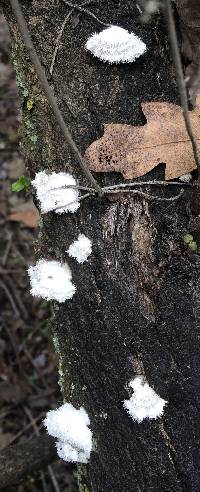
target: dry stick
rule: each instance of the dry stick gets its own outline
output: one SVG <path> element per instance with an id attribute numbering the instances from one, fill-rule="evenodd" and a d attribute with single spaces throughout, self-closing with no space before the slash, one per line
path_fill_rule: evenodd
<path id="1" fill-rule="evenodd" d="M 0 281 L 0 288 L 6 293 L 7 297 L 10 302 L 11 305 L 16 318 L 20 318 L 20 313 L 15 302 L 13 297 L 11 293 L 5 284 L 1 279 Z"/>
<path id="2" fill-rule="evenodd" d="M 105 192 L 108 192 L 113 189 L 128 188 L 142 186 L 168 186 L 172 185 L 179 186 L 187 186 L 191 187 L 195 186 L 200 186 L 200 183 L 194 182 L 195 183 L 176 181 L 159 181 L 156 180 L 152 181 L 137 181 L 126 183 L 119 183 L 115 185 L 106 186 L 101 189 Z M 63 185 L 63 186 L 56 188 L 52 188 L 52 190 L 57 191 L 61 189 L 74 189 L 78 190 L 89 191 L 93 193 L 95 193 L 95 189 L 93 188 L 80 186 L 78 185 Z"/>
<path id="3" fill-rule="evenodd" d="M 195 161 L 198 171 L 200 179 L 200 163 L 198 149 L 195 137 L 194 136 L 190 119 L 189 112 L 187 94 L 183 72 L 182 64 L 178 44 L 178 42 L 175 25 L 173 13 L 171 2 L 171 0 L 165 0 L 166 6 L 166 18 L 168 30 L 172 53 L 174 65 L 175 66 L 177 82 L 179 90 L 181 102 L 186 129 L 192 145 L 193 153 Z"/>
<path id="4" fill-rule="evenodd" d="M 7 278 L 7 283 L 11 293 L 12 293 L 12 295 L 15 300 L 15 302 L 21 312 L 22 317 L 26 320 L 29 318 L 29 314 L 27 310 L 19 293 L 18 292 L 17 287 L 10 275 L 10 277 Z"/>
<path id="5" fill-rule="evenodd" d="M 56 39 L 55 48 L 53 54 L 51 65 L 49 70 L 51 75 L 52 75 L 56 58 L 58 52 L 60 41 L 62 37 L 63 32 L 66 25 L 69 20 L 75 9 L 73 8 L 72 8 L 65 18 L 62 24 L 58 35 Z M 81 7 L 82 7 L 89 4 L 93 2 L 93 0 L 88 0 L 82 4 L 81 3 Z"/>
<path id="6" fill-rule="evenodd" d="M 43 383 L 44 386 L 48 391 L 49 387 L 49 386 L 45 379 L 45 378 L 37 366 L 37 365 L 31 355 L 27 348 L 25 346 L 24 351 L 24 352 L 27 358 L 30 362 L 34 368 L 37 373 L 39 378 Z"/>
<path id="7" fill-rule="evenodd" d="M 54 211 L 65 208 L 66 207 L 75 203 L 76 202 L 78 201 L 76 200 L 73 201 L 67 204 L 57 206 L 52 210 Z M 88 193 L 84 195 L 83 195 L 77 199 L 80 201 L 84 199 L 93 195 L 95 194 L 91 192 L 92 193 Z M 42 214 L 44 214 L 49 212 L 45 212 Z"/>
<path id="8" fill-rule="evenodd" d="M 25 406 L 24 409 L 25 412 L 29 419 L 32 424 L 35 434 L 37 437 L 41 435 L 40 434 L 38 427 L 34 418 L 33 417 L 32 413 L 29 408 Z M 54 488 L 55 492 L 60 492 L 60 489 L 56 479 L 55 475 L 51 466 L 49 464 L 48 466 L 48 471 Z M 42 472 L 41 471 L 41 476 L 44 477 L 44 473 Z"/>
<path id="9" fill-rule="evenodd" d="M 5 251 L 2 258 L 1 262 L 3 266 L 5 266 L 7 261 L 8 255 L 9 255 L 12 244 L 12 232 L 10 232 L 9 235 L 5 250 Z"/>
<path id="10" fill-rule="evenodd" d="M 196 186 L 200 186 L 200 183 L 177 182 L 175 181 L 170 182 L 164 181 L 134 181 L 136 182 L 124 183 L 120 183 L 116 185 L 114 185 L 103 187 L 103 191 L 105 192 L 109 191 L 108 192 L 114 189 L 117 189 L 141 186 L 171 186 L 169 185 L 176 186 L 187 186 L 191 187 Z"/>
<path id="11" fill-rule="evenodd" d="M 154 195 L 151 195 L 140 190 L 122 189 L 114 189 L 112 190 L 103 188 L 105 195 L 109 195 L 123 193 L 131 193 L 136 195 L 137 194 L 145 198 L 150 200 L 163 201 L 167 201 L 171 202 L 176 200 L 180 198 L 183 194 L 185 190 L 181 190 L 179 194 L 173 197 L 158 197 Z M 72 204 L 76 202 L 76 200 L 72 201 L 74 202 L 70 202 L 70 204 L 57 206 L 57 207 L 53 209 L 53 211 L 58 210 Z M 94 196 L 94 193 L 88 193 L 79 198 L 79 200 L 82 200 L 88 197 Z"/>
<path id="12" fill-rule="evenodd" d="M 185 190 L 181 190 L 179 194 L 173 197 L 158 197 L 154 195 L 151 195 L 147 193 L 143 192 L 139 190 L 134 190 L 122 189 L 118 189 L 120 190 L 116 190 L 105 192 L 106 194 L 110 194 L 127 193 L 138 194 L 143 197 L 150 200 L 163 201 L 174 201 L 178 199 L 183 195 L 184 191 Z"/>
<path id="13" fill-rule="evenodd" d="M 29 423 L 14 436 L 13 437 L 9 442 L 9 443 L 2 447 L 1 448 L 1 452 L 16 441 L 22 435 L 30 428 L 32 427 L 32 423 Z M 44 414 L 46 413 L 42 412 L 35 418 L 35 422 L 36 422 L 40 419 L 46 415 Z"/>
<path id="14" fill-rule="evenodd" d="M 63 22 L 59 33 L 56 40 L 55 47 L 53 54 L 52 60 L 49 72 L 50 72 L 51 76 L 52 75 L 56 58 L 59 47 L 59 45 L 64 29 L 66 24 L 70 17 L 73 12 L 73 9 L 72 9 L 65 18 Z"/>
<path id="15" fill-rule="evenodd" d="M 77 185 L 65 185 L 55 188 L 51 188 L 51 191 L 58 191 L 62 189 L 73 189 L 86 191 L 95 192 L 95 189 L 90 187 L 88 187 L 80 186 L 76 184 Z"/>
<path id="16" fill-rule="evenodd" d="M 30 58 L 34 66 L 42 87 L 46 95 L 48 101 L 53 111 L 57 121 L 61 129 L 68 144 L 75 156 L 83 172 L 87 178 L 92 184 L 100 196 L 104 195 L 102 190 L 89 170 L 85 161 L 82 156 L 67 127 L 65 123 L 55 97 L 50 87 L 46 76 L 32 42 L 30 34 L 20 5 L 18 0 L 10 0 L 11 7 L 15 16 L 23 38 L 26 47 L 29 53 Z"/>
<path id="17" fill-rule="evenodd" d="M 90 11 L 87 9 L 83 8 L 83 7 L 76 4 L 74 4 L 67 0 L 62 0 L 66 5 L 85 13 L 93 18 L 99 23 L 107 27 L 110 27 L 111 25 L 111 24 L 103 22 Z"/>
<path id="18" fill-rule="evenodd" d="M 13 329 L 13 326 L 11 329 L 8 327 L 6 321 L 4 324 L 3 322 L 3 327 L 6 332 L 9 339 L 15 355 L 16 361 L 18 365 L 19 369 L 20 372 L 23 377 L 25 376 L 23 369 L 23 368 L 19 353 L 19 345 L 16 340 L 16 335 Z"/>

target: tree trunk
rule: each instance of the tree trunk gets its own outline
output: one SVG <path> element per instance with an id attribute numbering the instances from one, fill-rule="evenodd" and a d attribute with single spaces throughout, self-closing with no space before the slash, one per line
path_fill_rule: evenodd
<path id="1" fill-rule="evenodd" d="M 38 257 L 69 261 L 77 291 L 73 298 L 64 304 L 54 304 L 55 317 L 52 329 L 60 360 L 60 379 L 65 399 L 77 407 L 84 406 L 90 417 L 94 441 L 94 448 L 88 465 L 79 467 L 79 491 L 109 492 L 151 491 L 199 491 L 200 461 L 199 457 L 200 421 L 199 372 L 200 366 L 199 325 L 199 277 L 200 267 L 199 254 L 186 251 L 183 242 L 184 233 L 192 233 L 198 244 L 200 221 L 199 199 L 196 188 L 185 192 L 178 202 L 148 202 L 133 195 L 120 195 L 111 201 L 104 197 L 83 200 L 78 213 L 58 215 L 50 212 L 42 217 L 39 244 L 37 250 Z M 178 102 L 177 93 L 164 23 L 158 15 L 150 25 L 140 25 L 136 0 L 115 0 L 97 1 L 88 8 L 105 22 L 121 26 L 138 34 L 147 45 L 148 50 L 145 56 L 131 64 L 109 65 L 91 57 L 84 49 L 88 35 L 103 28 L 87 14 L 74 13 L 66 25 L 58 52 L 52 77 L 48 75 L 56 36 L 69 9 L 63 2 L 57 0 L 28 2 L 24 0 L 22 6 L 38 53 L 54 90 L 65 120 L 82 152 L 102 134 L 103 124 L 112 122 L 142 125 L 145 121 L 141 108 L 141 101 L 163 101 Z M 84 179 L 55 121 L 24 48 L 18 29 L 9 9 L 8 2 L 4 2 L 4 11 L 8 20 L 12 37 L 13 57 L 22 102 L 23 124 L 21 129 L 23 148 L 27 165 L 32 177 L 40 170 L 70 171 L 84 183 Z M 131 419 L 123 407 L 123 400 L 129 399 L 128 382 L 139 374 L 143 374 L 152 388 L 168 402 L 163 417 L 156 420 L 145 420 L 139 424 Z M 93 251 L 88 261 L 82 265 L 68 259 L 66 250 L 81 231 L 92 240 Z M 95 174 L 99 183 L 116 183 L 123 180 L 118 173 Z M 163 178 L 164 165 L 147 175 L 152 179 Z M 160 196 L 171 196 L 171 191 L 160 188 Z M 26 98 L 33 100 L 33 109 L 28 111 Z"/>

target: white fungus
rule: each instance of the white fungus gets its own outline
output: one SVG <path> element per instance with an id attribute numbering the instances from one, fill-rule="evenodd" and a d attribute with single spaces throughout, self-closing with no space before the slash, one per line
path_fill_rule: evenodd
<path id="1" fill-rule="evenodd" d="M 82 263 L 85 262 L 92 251 L 92 244 L 90 239 L 88 238 L 83 234 L 79 234 L 78 239 L 72 243 L 69 247 L 67 251 L 69 255 L 70 256 L 76 259 L 78 263 Z"/>
<path id="2" fill-rule="evenodd" d="M 134 392 L 130 399 L 124 401 L 124 407 L 128 412 L 132 419 L 140 423 L 146 418 L 153 419 L 160 417 L 163 413 L 164 407 L 167 402 L 160 397 L 156 393 L 148 384 L 142 376 L 138 376 L 128 384 L 134 391 Z"/>
<path id="3" fill-rule="evenodd" d="M 76 289 L 72 282 L 72 276 L 71 271 L 69 267 L 66 263 L 62 264 L 57 261 L 49 261 L 42 259 L 37 262 L 35 266 L 32 266 L 28 269 L 28 273 L 30 277 L 31 287 L 31 294 L 37 297 L 41 297 L 47 300 L 56 300 L 59 302 L 63 302 L 67 299 L 71 299 L 75 293 Z"/>
<path id="4" fill-rule="evenodd" d="M 78 410 L 74 408 L 72 404 L 66 403 L 57 409 L 49 411 L 44 422 L 48 432 L 48 434 L 58 439 L 56 445 L 59 457 L 66 461 L 87 463 L 92 449 L 92 433 L 88 426 L 91 424 L 89 418 L 83 407 Z"/>
<path id="5" fill-rule="evenodd" d="M 70 188 L 70 186 L 76 186 L 77 184 L 73 176 L 68 173 L 63 173 L 65 172 L 47 174 L 45 171 L 40 171 L 42 172 L 37 173 L 34 180 L 33 179 L 32 184 L 36 189 L 37 197 L 41 204 L 41 209 L 43 213 L 55 210 L 56 213 L 60 214 L 66 212 L 74 212 L 78 209 L 80 205 L 79 200 L 78 190 L 74 188 Z"/>
<path id="6" fill-rule="evenodd" d="M 123 63 L 132 62 L 146 51 L 146 46 L 140 38 L 133 33 L 130 33 L 126 30 L 118 26 L 111 26 L 102 31 L 103 32 L 93 34 L 88 40 L 86 44 L 86 49 L 101 60 L 106 61 L 110 63 Z"/>
<path id="7" fill-rule="evenodd" d="M 189 183 L 192 179 L 192 175 L 191 173 L 187 173 L 179 177 L 179 180 L 182 182 Z"/>

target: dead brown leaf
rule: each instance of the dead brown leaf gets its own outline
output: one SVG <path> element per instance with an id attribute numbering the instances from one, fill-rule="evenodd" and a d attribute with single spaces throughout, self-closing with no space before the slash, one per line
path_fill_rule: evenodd
<path id="1" fill-rule="evenodd" d="M 9 432 L 3 433 L 4 432 L 0 433 L 0 450 L 5 448 L 9 445 L 12 440 L 13 436 L 14 435 Z"/>
<path id="2" fill-rule="evenodd" d="M 24 388 L 23 388 L 19 385 L 15 383 L 11 383 L 7 381 L 4 381 L 0 382 L 0 402 L 8 403 L 12 403 L 16 405 L 17 405 L 22 401 L 25 399 L 25 395 Z"/>
<path id="3" fill-rule="evenodd" d="M 150 102 L 142 104 L 142 110 L 148 122 L 143 126 L 135 126 L 124 124 L 105 124 L 103 137 L 91 144 L 86 151 L 85 155 L 90 169 L 96 172 L 109 172 L 114 171 L 122 173 L 125 179 L 132 179 L 144 175 L 160 163 L 166 163 L 165 178 L 167 180 L 174 179 L 197 168 L 194 160 L 191 143 L 186 130 L 181 107 L 168 102 Z M 197 99 L 197 106 L 190 114 L 194 135 L 200 146 L 200 95 Z"/>
<path id="4" fill-rule="evenodd" d="M 38 224 L 39 214 L 37 209 L 33 203 L 31 199 L 29 202 L 26 202 L 12 210 L 12 212 L 9 216 L 8 218 L 10 221 L 14 221 L 21 222 L 26 226 L 30 228 L 36 228 Z"/>

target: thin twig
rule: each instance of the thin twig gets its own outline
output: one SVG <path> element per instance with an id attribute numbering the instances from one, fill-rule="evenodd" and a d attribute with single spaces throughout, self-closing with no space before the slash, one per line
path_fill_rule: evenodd
<path id="1" fill-rule="evenodd" d="M 86 187 L 77 185 L 65 185 L 55 188 L 51 188 L 51 191 L 58 191 L 62 189 L 73 189 L 85 191 L 95 192 L 95 189 L 90 187 Z"/>
<path id="2" fill-rule="evenodd" d="M 27 357 L 27 358 L 30 362 L 34 368 L 37 373 L 39 378 L 43 383 L 44 387 L 47 389 L 49 389 L 49 386 L 44 377 L 41 373 L 41 372 L 37 366 L 37 365 L 32 357 L 32 356 L 26 347 L 24 347 L 24 352 Z"/>
<path id="3" fill-rule="evenodd" d="M 3 327 L 6 332 L 9 339 L 15 355 L 16 361 L 18 365 L 19 369 L 20 372 L 23 377 L 25 376 L 19 353 L 19 344 L 18 344 L 16 339 L 16 335 L 12 326 L 11 328 L 7 326 L 7 323 L 3 323 Z"/>
<path id="4" fill-rule="evenodd" d="M 105 192 L 110 190 L 117 189 L 142 186 L 171 186 L 169 185 L 176 186 L 186 186 L 193 187 L 194 185 L 196 186 L 200 186 L 200 183 L 174 182 L 162 181 L 158 181 L 154 180 L 156 181 L 138 181 L 127 183 L 121 183 L 114 185 L 103 187 L 103 191 Z"/>
<path id="5" fill-rule="evenodd" d="M 52 467 L 51 465 L 48 465 L 48 471 L 53 485 L 55 492 L 60 492 L 60 488 L 59 486 Z"/>
<path id="6" fill-rule="evenodd" d="M 109 190 L 104 194 L 110 194 L 127 193 L 138 194 L 143 197 L 149 200 L 162 201 L 170 201 L 170 202 L 174 201 L 178 199 L 183 195 L 184 191 L 185 190 L 181 190 L 178 195 L 177 195 L 173 197 L 160 197 L 143 192 L 140 190 L 134 190 L 122 189 L 118 189 L 120 190 L 115 190 L 111 191 Z"/>
<path id="7" fill-rule="evenodd" d="M 54 113 L 56 119 L 59 125 L 70 148 L 74 154 L 83 172 L 87 178 L 92 184 L 100 196 L 104 193 L 91 173 L 76 144 L 73 139 L 71 134 L 65 123 L 62 115 L 57 103 L 56 99 L 50 86 L 47 79 L 46 75 L 33 45 L 26 21 L 23 14 L 20 4 L 18 0 L 10 0 L 11 6 L 16 19 L 24 41 L 24 43 L 29 53 L 30 58 L 34 66 L 42 87 L 46 95 L 48 102 L 52 109 Z"/>
<path id="8" fill-rule="evenodd" d="M 52 210 L 54 211 L 65 208 L 66 207 L 75 203 L 76 202 L 78 201 L 76 200 L 75 200 L 71 202 L 65 205 L 66 204 L 57 206 Z M 89 193 L 86 193 L 88 194 L 83 195 L 77 199 L 80 201 L 82 201 L 82 200 L 91 196 L 94 195 L 95 192 L 91 193 L 93 192 Z M 49 212 L 44 212 L 47 213 Z"/>
<path id="9" fill-rule="evenodd" d="M 87 9 L 83 8 L 83 7 L 76 4 L 74 4 L 67 0 L 62 0 L 65 4 L 73 8 L 85 13 L 93 18 L 99 23 L 104 26 L 108 27 L 112 25 L 108 23 L 106 23 L 104 22 L 97 17 L 92 12 Z"/>
<path id="10" fill-rule="evenodd" d="M 18 309 L 11 293 L 8 288 L 2 280 L 0 280 L 0 288 L 4 291 L 7 296 L 8 300 L 9 300 L 11 305 L 16 318 L 20 318 L 20 313 Z"/>
<path id="11" fill-rule="evenodd" d="M 52 75 L 56 58 L 58 52 L 60 41 L 62 37 L 63 32 L 66 25 L 69 20 L 75 9 L 73 8 L 72 8 L 65 18 L 62 24 L 58 35 L 56 39 L 54 52 L 53 53 L 52 61 L 51 63 L 50 70 L 49 70 L 51 75 Z M 93 2 L 93 0 L 88 0 L 82 4 L 81 5 L 82 8 L 85 5 L 87 5 Z"/>
<path id="12" fill-rule="evenodd" d="M 188 103 L 187 94 L 183 72 L 182 64 L 181 59 L 175 25 L 172 7 L 171 0 L 166 0 L 164 5 L 166 5 L 165 13 L 166 17 L 167 24 L 169 37 L 171 46 L 173 60 L 175 68 L 178 87 L 180 95 L 182 109 L 185 122 L 186 129 L 192 145 L 193 153 L 195 161 L 198 171 L 200 179 L 200 163 L 198 149 L 196 140 L 193 131 L 189 114 L 189 110 Z"/>
<path id="13" fill-rule="evenodd" d="M 24 410 L 30 421 L 34 430 L 34 433 L 38 436 L 40 435 L 37 427 L 36 422 L 31 412 L 28 408 L 24 407 Z M 47 486 L 45 478 L 45 475 L 43 471 L 40 471 L 41 482 L 42 482 L 44 492 L 47 492 Z"/>
<path id="14" fill-rule="evenodd" d="M 105 196 L 108 195 L 123 193 L 131 193 L 136 195 L 137 194 L 149 200 L 162 201 L 167 201 L 171 202 L 176 200 L 180 198 L 183 194 L 185 190 L 181 190 L 179 194 L 173 197 L 160 197 L 143 192 L 140 190 L 113 188 L 112 187 L 108 188 L 105 187 L 103 188 Z M 65 206 L 71 205 L 77 201 L 77 200 L 72 201 L 74 202 L 70 202 L 70 204 L 59 206 L 53 209 L 54 211 L 63 208 L 65 208 Z M 94 192 L 92 193 L 88 193 L 80 197 L 79 200 L 82 200 L 88 197 L 94 196 Z M 116 186 L 118 185 L 113 185 Z"/>
<path id="15" fill-rule="evenodd" d="M 61 26 L 61 28 L 58 35 L 56 40 L 55 47 L 53 54 L 51 65 L 49 70 L 51 75 L 52 75 L 56 58 L 59 47 L 59 45 L 64 29 L 66 24 L 70 18 L 71 14 L 73 13 L 73 9 L 71 9 L 71 10 L 67 15 L 64 20 Z"/>
<path id="16" fill-rule="evenodd" d="M 30 421 L 31 422 L 36 436 L 39 436 L 40 434 L 36 421 L 33 417 L 32 413 L 29 408 L 25 406 L 24 409 L 24 410 Z M 48 469 L 48 471 L 54 488 L 55 492 L 60 492 L 60 489 L 54 473 L 52 468 L 49 464 Z M 42 471 L 41 473 L 43 473 Z"/>
<path id="17" fill-rule="evenodd" d="M 29 314 L 25 306 L 21 297 L 18 292 L 17 288 L 11 277 L 12 276 L 8 277 L 6 281 L 14 299 L 15 299 L 16 304 L 21 312 L 22 317 L 26 320 L 29 318 Z"/>
<path id="18" fill-rule="evenodd" d="M 14 436 L 13 436 L 9 442 L 9 443 L 2 447 L 1 446 L 1 451 L 2 451 L 7 448 L 7 446 L 12 444 L 31 427 L 32 427 L 32 423 L 29 423 Z M 42 411 L 35 419 L 35 421 L 37 421 L 44 417 L 45 413 L 43 412 Z"/>
<path id="19" fill-rule="evenodd" d="M 10 232 L 9 235 L 5 250 L 1 261 L 2 265 L 5 266 L 8 258 L 8 254 L 9 255 L 12 244 L 12 232 Z"/>
<path id="20" fill-rule="evenodd" d="M 0 275 L 9 275 L 19 273 L 22 271 L 20 270 L 16 270 L 12 269 L 14 270 L 10 269 L 10 270 L 8 269 L 4 270 L 4 269 L 0 267 Z"/>
<path id="21" fill-rule="evenodd" d="M 105 193 L 106 192 L 110 190 L 124 188 L 128 188 L 144 186 L 176 186 L 185 186 L 194 187 L 192 186 L 199 187 L 200 183 L 196 182 L 192 183 L 188 182 L 172 181 L 162 181 L 152 180 L 150 181 L 137 181 L 125 183 L 119 183 L 115 185 L 111 185 L 103 187 L 102 189 Z M 80 186 L 78 185 L 64 185 L 62 186 L 57 188 L 53 188 L 52 190 L 57 191 L 64 188 L 65 189 L 74 189 L 78 190 L 89 191 L 92 193 L 96 193 L 95 189 L 93 188 Z M 61 208 L 60 205 L 59 208 Z M 85 197 L 84 195 L 83 198 Z"/>

